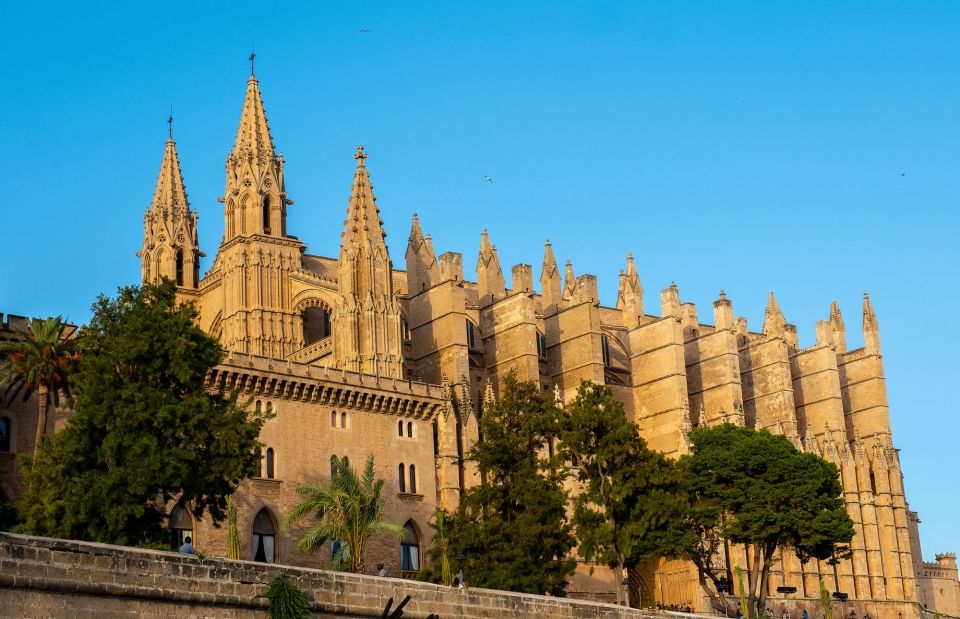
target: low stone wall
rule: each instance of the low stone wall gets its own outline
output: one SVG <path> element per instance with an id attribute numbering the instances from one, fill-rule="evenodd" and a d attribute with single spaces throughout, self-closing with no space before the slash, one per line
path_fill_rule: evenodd
<path id="1" fill-rule="evenodd" d="M 268 601 L 262 597 L 274 576 L 283 571 L 313 602 L 313 618 L 380 617 L 389 598 L 394 598 L 393 609 L 407 594 L 412 598 L 404 608 L 404 619 L 424 619 L 433 612 L 443 619 L 508 619 L 528 617 L 583 619 L 638 619 L 655 615 L 611 605 L 479 589 L 462 591 L 414 581 L 211 558 L 99 544 L 0 533 L 0 617 L 69 617 L 73 618 L 129 616 L 150 617 L 267 617 Z"/>

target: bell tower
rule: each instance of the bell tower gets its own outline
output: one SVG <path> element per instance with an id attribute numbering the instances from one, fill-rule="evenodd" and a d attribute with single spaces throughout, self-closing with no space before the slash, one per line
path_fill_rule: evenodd
<path id="1" fill-rule="evenodd" d="M 234 147 L 227 156 L 225 192 L 220 200 L 224 205 L 224 237 L 217 260 L 222 274 L 222 324 L 221 343 L 227 350 L 282 359 L 303 346 L 301 321 L 291 306 L 290 276 L 302 267 L 303 245 L 295 238 L 286 236 L 286 208 L 293 203 L 287 198 L 284 177 L 284 158 L 275 151 L 257 79 L 251 70 Z"/>
<path id="2" fill-rule="evenodd" d="M 158 283 L 163 276 L 176 282 L 178 288 L 196 290 L 199 282 L 199 258 L 203 255 L 199 250 L 197 235 L 197 214 L 190 209 L 175 144 L 172 135 L 172 114 L 168 120 L 170 128 L 152 203 L 144 217 L 144 239 L 142 248 L 137 254 L 141 259 L 143 283 Z"/>

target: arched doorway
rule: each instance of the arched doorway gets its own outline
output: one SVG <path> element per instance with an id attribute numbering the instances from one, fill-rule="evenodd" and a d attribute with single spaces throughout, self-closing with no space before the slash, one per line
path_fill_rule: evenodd
<path id="1" fill-rule="evenodd" d="M 173 507 L 168 518 L 169 542 L 170 548 L 175 550 L 180 548 L 185 542 L 187 537 L 193 538 L 193 521 L 189 511 L 185 509 L 182 505 L 178 504 Z"/>
<path id="2" fill-rule="evenodd" d="M 272 516 L 267 508 L 263 508 L 258 513 L 253 524 L 252 546 L 253 552 L 253 560 L 258 562 L 269 563 L 274 563 L 276 560 L 276 527 Z"/>
<path id="3" fill-rule="evenodd" d="M 404 525 L 404 536 L 401 542 L 401 577 L 407 577 L 415 576 L 420 569 L 420 537 L 415 523 L 411 520 Z"/>

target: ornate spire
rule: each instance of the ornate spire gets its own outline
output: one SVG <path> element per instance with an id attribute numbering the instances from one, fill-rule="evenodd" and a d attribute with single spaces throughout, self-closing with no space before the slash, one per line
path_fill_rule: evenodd
<path id="1" fill-rule="evenodd" d="M 424 236 L 416 213 L 414 212 L 405 256 L 407 269 L 407 286 L 411 294 L 416 294 L 432 286 L 440 280 L 440 274 L 429 235 Z"/>
<path id="2" fill-rule="evenodd" d="M 256 161 L 264 162 L 274 159 L 276 155 L 257 79 L 252 73 L 247 83 L 247 90 L 234 147 L 233 154 L 241 159 L 251 157 Z"/>
<path id="3" fill-rule="evenodd" d="M 565 272 L 563 292 L 563 299 L 566 301 L 570 301 L 573 297 L 576 290 L 576 279 L 572 263 L 572 261 L 568 259 L 565 264 Z"/>
<path id="4" fill-rule="evenodd" d="M 357 165 L 343 233 L 342 234 L 342 248 L 346 248 L 349 243 L 355 249 L 359 247 L 382 247 L 386 249 L 384 240 L 386 235 L 382 227 L 382 223 L 368 172 L 365 166 L 366 153 L 362 145 L 357 147 L 357 151 L 354 156 L 357 161 Z"/>
<path id="5" fill-rule="evenodd" d="M 151 208 L 154 212 L 166 208 L 181 213 L 189 211 L 189 205 L 186 193 L 178 156 L 173 138 L 168 136 Z"/>
<path id="6" fill-rule="evenodd" d="M 490 243 L 487 229 L 483 228 L 481 235 L 481 242 L 477 265 L 478 287 L 480 305 L 485 305 L 502 298 L 505 294 L 505 282 L 495 247 Z"/>

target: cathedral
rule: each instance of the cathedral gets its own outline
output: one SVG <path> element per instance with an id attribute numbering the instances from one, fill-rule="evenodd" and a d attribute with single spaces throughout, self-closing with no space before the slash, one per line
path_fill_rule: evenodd
<path id="1" fill-rule="evenodd" d="M 835 302 L 816 325 L 816 345 L 800 349 L 795 325 L 788 323 L 771 292 L 761 328 L 751 330 L 722 290 L 704 321 L 673 283 L 650 302 L 629 253 L 620 274 L 616 306 L 600 305 L 596 277 L 558 264 L 547 241 L 536 289 L 533 265 L 517 263 L 506 278 L 488 231 L 481 232 L 475 278 L 466 279 L 462 253 L 435 254 L 432 239 L 413 214 L 402 270 L 393 266 L 371 180 L 376 161 L 360 146 L 353 155 L 356 165 L 337 257 L 313 255 L 288 229 L 284 158 L 275 150 L 257 78 L 250 74 L 235 142 L 226 157 L 222 240 L 209 271 L 201 275 L 196 211 L 190 207 L 173 136 L 167 140 L 152 203 L 145 215 L 141 259 L 143 281 L 175 280 L 179 299 L 197 306 L 200 327 L 221 342 L 227 357 L 208 377 L 211 388 L 238 389 L 256 409 L 274 413 L 262 430 L 262 466 L 257 477 L 243 482 L 237 493 L 243 559 L 326 567 L 333 547 L 309 557 L 293 548 L 301 530 L 282 530 L 280 520 L 297 501 L 296 483 L 327 478 L 333 455 L 360 464 L 373 454 L 379 478 L 385 479 L 386 517 L 405 526 L 404 540 L 376 538 L 366 564 L 384 563 L 393 576 L 415 576 L 431 543 L 430 521 L 437 509 L 454 510 L 462 489 L 479 483 L 479 474 L 464 456 L 478 439 L 478 414 L 497 397 L 500 380 L 511 371 L 566 403 L 584 379 L 608 385 L 651 447 L 674 457 L 687 452 L 689 429 L 730 422 L 784 435 L 799 448 L 824 457 L 840 468 L 846 505 L 856 528 L 851 557 L 835 566 L 813 561 L 804 564 L 788 551 L 777 556 L 769 584 L 771 608 L 814 608 L 821 582 L 849 596 L 843 610 L 880 617 L 919 617 L 923 607 L 960 615 L 960 588 L 953 554 L 939 555 L 937 563 L 922 562 L 916 514 L 908 510 L 898 453 L 890 429 L 878 319 L 866 293 L 862 309 L 863 348 L 848 349 L 844 316 Z M 691 563 L 663 561 L 630 575 L 631 598 L 708 609 Z M 209 554 L 226 554 L 226 528 L 191 519 L 188 511 L 175 507 L 169 525 L 176 540 L 191 535 L 197 548 Z M 569 585 L 569 595 L 613 601 L 616 582 L 602 570 L 581 566 Z M 795 594 L 777 593 L 777 587 L 795 587 Z M 747 560 L 733 551 L 733 564 Z"/>

